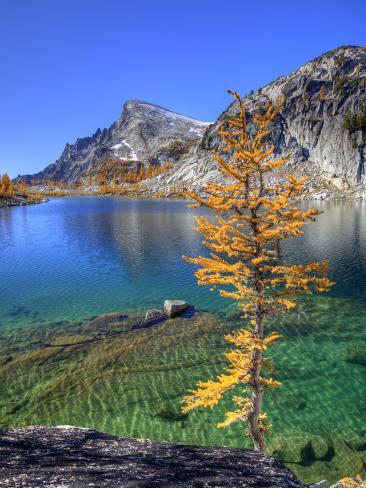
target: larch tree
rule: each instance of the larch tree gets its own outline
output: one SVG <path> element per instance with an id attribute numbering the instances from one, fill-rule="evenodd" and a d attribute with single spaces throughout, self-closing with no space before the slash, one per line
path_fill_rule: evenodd
<path id="1" fill-rule="evenodd" d="M 208 285 L 214 290 L 218 285 L 221 296 L 236 300 L 242 312 L 243 327 L 225 337 L 234 346 L 226 355 L 228 365 L 223 373 L 211 380 L 199 382 L 184 398 L 182 412 L 187 413 L 199 407 L 215 407 L 226 392 L 234 393 L 235 410 L 226 413 L 225 418 L 217 427 L 224 427 L 236 422 L 246 422 L 255 450 L 265 452 L 265 434 L 270 427 L 262 410 L 262 400 L 264 391 L 280 386 L 279 382 L 273 379 L 271 363 L 265 355 L 266 350 L 282 337 L 278 332 L 266 333 L 266 325 L 270 317 L 296 307 L 295 295 L 327 291 L 333 283 L 327 277 L 328 262 L 314 262 L 306 264 L 286 264 L 280 254 L 281 241 L 303 234 L 302 227 L 310 221 L 314 221 L 318 211 L 313 209 L 303 210 L 297 205 L 304 189 L 305 179 L 278 171 L 285 162 L 284 158 L 272 159 L 274 146 L 270 144 L 270 128 L 280 109 L 279 103 L 259 107 L 252 117 L 253 130 L 248 130 L 246 109 L 243 101 L 237 93 L 231 92 L 238 104 L 238 114 L 224 122 L 219 133 L 224 142 L 222 150 L 214 152 L 214 157 L 221 171 L 229 177 L 227 184 L 210 183 L 206 186 L 204 196 L 186 190 L 186 195 L 197 202 L 190 207 L 206 206 L 216 213 L 214 220 L 203 216 L 196 218 L 197 230 L 205 237 L 203 242 L 211 251 L 209 257 L 182 257 L 199 267 L 195 273 L 199 285 Z"/>
<path id="2" fill-rule="evenodd" d="M 4 196 L 5 195 L 11 195 L 13 191 L 13 185 L 10 178 L 6 172 L 1 176 L 0 180 L 1 186 L 1 190 Z"/>
<path id="3" fill-rule="evenodd" d="M 327 96 L 327 92 L 324 85 L 322 85 L 319 91 L 319 99 L 320 101 L 324 101 L 325 100 Z"/>

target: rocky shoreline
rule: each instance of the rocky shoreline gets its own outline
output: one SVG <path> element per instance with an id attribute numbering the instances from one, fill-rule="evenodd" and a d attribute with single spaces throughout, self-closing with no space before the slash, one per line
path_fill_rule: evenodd
<path id="1" fill-rule="evenodd" d="M 149 185 L 137 190 L 132 188 L 128 185 L 121 185 L 116 187 L 110 191 L 101 191 L 101 188 L 96 185 L 76 188 L 64 187 L 50 187 L 43 185 L 39 185 L 30 188 L 30 192 L 49 197 L 80 196 L 120 196 L 131 197 L 141 199 L 185 199 L 182 188 L 180 191 L 173 187 L 168 187 L 163 191 L 158 183 L 152 180 Z M 324 179 L 321 179 L 316 182 L 309 180 L 309 186 L 304 190 L 303 200 L 312 201 L 310 200 L 329 201 L 352 201 L 363 200 L 366 196 L 364 190 L 350 189 L 346 191 L 334 187 Z M 193 190 L 204 195 L 204 188 L 194 188 Z"/>
<path id="2" fill-rule="evenodd" d="M 47 202 L 48 198 L 34 199 L 29 196 L 19 196 L 15 195 L 17 196 L 7 197 L 0 197 L 0 208 L 12 207 L 19 206 L 23 206 L 43 203 Z"/>

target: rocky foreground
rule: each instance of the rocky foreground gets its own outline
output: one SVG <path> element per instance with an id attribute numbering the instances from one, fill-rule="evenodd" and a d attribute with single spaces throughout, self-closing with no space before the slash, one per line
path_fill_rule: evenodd
<path id="1" fill-rule="evenodd" d="M 305 487 L 287 467 L 271 458 L 247 449 L 238 449 L 214 446 L 210 447 L 180 445 L 113 436 L 93 430 L 64 426 L 57 427 L 32 427 L 0 430 L 0 486 L 5 487 L 105 487 L 211 487 L 301 488 Z"/>

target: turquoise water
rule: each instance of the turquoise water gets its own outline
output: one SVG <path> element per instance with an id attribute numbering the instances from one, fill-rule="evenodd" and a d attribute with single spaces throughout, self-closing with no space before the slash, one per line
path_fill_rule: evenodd
<path id="1" fill-rule="evenodd" d="M 71 197 L 52 199 L 48 204 L 0 210 L 0 325 L 25 325 L 84 319 L 91 316 L 114 310 L 144 310 L 149 307 L 159 307 L 167 297 L 187 299 L 199 309 L 215 312 L 231 310 L 227 300 L 221 300 L 207 288 L 197 286 L 192 267 L 181 260 L 182 253 L 191 256 L 207 251 L 202 249 L 200 236 L 194 229 L 194 215 L 205 211 L 188 209 L 184 201 L 150 201 L 111 197 Z M 286 251 L 292 261 L 330 259 L 331 275 L 338 282 L 330 296 L 366 301 L 366 227 L 366 205 L 360 202 L 352 203 L 316 203 L 325 213 L 319 217 L 317 223 L 307 226 L 305 236 L 288 243 Z"/>
<path id="2" fill-rule="evenodd" d="M 0 210 L 0 324 L 26 325 L 71 320 L 79 320 L 108 311 L 121 310 L 144 310 L 149 307 L 160 307 L 164 299 L 171 297 L 182 297 L 204 308 L 216 309 L 220 306 L 215 303 L 208 290 L 196 285 L 191 267 L 185 265 L 181 258 L 182 254 L 194 255 L 200 252 L 200 239 L 198 234 L 192 230 L 194 212 L 186 210 L 184 202 L 147 201 L 104 197 L 57 198 L 44 205 Z"/>

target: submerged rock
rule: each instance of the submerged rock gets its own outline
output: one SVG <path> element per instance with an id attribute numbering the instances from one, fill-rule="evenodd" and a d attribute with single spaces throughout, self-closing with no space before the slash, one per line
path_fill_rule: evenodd
<path id="1" fill-rule="evenodd" d="M 110 313 L 104 314 L 94 319 L 89 325 L 90 327 L 95 326 L 99 327 L 102 326 L 106 326 L 109 324 L 113 323 L 120 322 L 128 318 L 128 316 L 120 312 L 114 312 Z"/>
<path id="2" fill-rule="evenodd" d="M 179 315 L 189 308 L 189 304 L 185 301 L 181 300 L 165 300 L 164 305 L 164 312 L 170 317 L 174 317 Z"/>
<path id="3" fill-rule="evenodd" d="M 346 362 L 353 364 L 356 364 L 362 366 L 366 366 L 366 345 L 362 344 L 359 344 L 359 345 L 347 351 L 346 358 L 345 357 Z"/>
<path id="4" fill-rule="evenodd" d="M 12 356 L 8 355 L 6 356 L 0 356 L 0 367 L 6 364 L 12 360 L 13 358 Z"/>
<path id="5" fill-rule="evenodd" d="M 4 487 L 100 487 L 180 487 L 189 488 L 208 487 L 243 488 L 250 487 L 273 488 L 301 488 L 305 487 L 288 468 L 271 458 L 247 449 L 239 449 L 217 446 L 192 446 L 153 442 L 148 440 L 118 437 L 92 430 L 65 426 L 58 427 L 33 427 L 0 430 L 0 485 Z"/>
<path id="6" fill-rule="evenodd" d="M 163 311 L 156 309 L 148 309 L 145 315 L 145 322 L 149 322 L 154 321 L 154 323 L 156 323 L 166 319 L 168 317 L 167 316 Z"/>
<path id="7" fill-rule="evenodd" d="M 277 439 L 277 446 L 272 450 L 271 454 L 276 457 L 279 461 L 286 463 L 294 463 L 305 466 L 310 466 L 314 461 L 330 460 L 335 455 L 335 451 L 332 442 L 320 436 L 307 437 L 304 436 L 300 437 L 293 437 L 289 439 L 285 437 Z"/>

